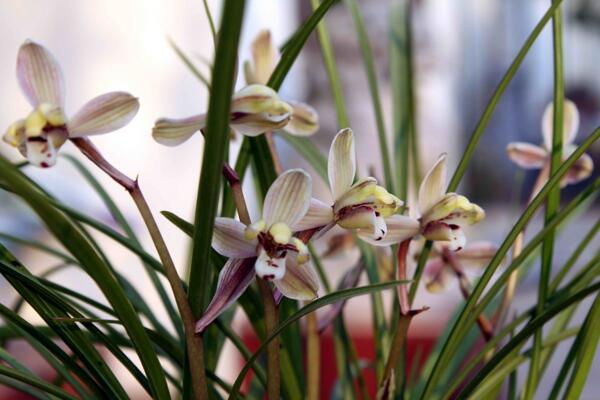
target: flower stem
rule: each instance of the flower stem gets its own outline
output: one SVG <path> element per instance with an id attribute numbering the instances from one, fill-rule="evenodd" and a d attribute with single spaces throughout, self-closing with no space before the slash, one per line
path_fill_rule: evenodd
<path id="1" fill-rule="evenodd" d="M 265 135 L 272 158 L 276 174 L 279 175 L 283 172 L 282 163 L 281 165 L 281 160 L 277 151 L 277 150 L 274 139 L 273 132 L 266 132 Z"/>
<path id="2" fill-rule="evenodd" d="M 137 179 L 133 180 L 115 168 L 106 160 L 89 140 L 82 138 L 70 139 L 81 151 L 87 157 L 102 170 L 123 187 L 130 194 L 140 213 L 158 253 L 165 270 L 165 274 L 172 290 L 184 327 L 190 372 L 191 376 L 196 378 L 191 380 L 194 398 L 198 400 L 208 400 L 208 389 L 205 372 L 202 337 L 195 335 L 194 325 L 195 323 L 187 295 L 182 284 L 171 256 L 150 209 L 139 186 Z"/>
<path id="3" fill-rule="evenodd" d="M 306 316 L 307 355 L 307 400 L 319 400 L 319 390 L 320 384 L 319 380 L 320 376 L 320 364 L 321 360 L 320 347 L 320 337 L 319 335 L 316 315 L 313 311 Z"/>
<path id="4" fill-rule="evenodd" d="M 444 258 L 448 263 L 450 265 L 459 281 L 460 290 L 465 300 L 468 300 L 471 290 L 469 282 L 463 270 L 462 266 L 455 255 L 448 248 L 444 248 L 443 253 Z M 482 313 L 477 316 L 477 323 L 483 337 L 486 341 L 490 341 L 493 337 L 493 325 L 485 315 Z"/>
<path id="5" fill-rule="evenodd" d="M 415 310 L 411 310 L 407 285 L 401 284 L 398 288 L 398 295 L 400 306 L 400 314 L 398 322 L 393 338 L 380 386 L 379 392 L 390 392 L 390 386 L 393 382 L 393 373 L 404 352 L 408 330 L 411 321 L 413 317 L 429 308 L 424 308 Z M 398 264 L 398 280 L 407 280 L 407 257 L 411 239 L 408 239 L 400 243 L 397 256 Z M 387 396 L 381 397 L 381 393 L 379 393 L 377 398 L 387 398 Z"/>

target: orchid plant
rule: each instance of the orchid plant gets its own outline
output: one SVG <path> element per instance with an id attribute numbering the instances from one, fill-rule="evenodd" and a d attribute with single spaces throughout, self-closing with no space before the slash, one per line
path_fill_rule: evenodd
<path id="1" fill-rule="evenodd" d="M 391 4 L 390 66 L 395 146 L 390 150 L 372 52 L 359 5 L 353 0 L 344 1 L 356 26 L 376 116 L 380 154 L 357 150 L 356 140 L 372 140 L 369 130 L 356 137 L 349 124 L 324 17 L 336 1 L 312 2 L 318 7 L 278 53 L 268 30 L 260 31 L 251 45 L 252 58 L 244 63 L 245 85 L 236 89 L 239 38 L 244 15 L 244 1 L 224 0 L 218 32 L 205 2 L 216 46 L 207 112 L 184 119 L 159 118 L 149 134 L 160 144 L 177 147 L 199 132 L 206 136 L 193 223 L 168 210 L 161 213 L 192 240 L 188 276 L 182 276 L 138 181 L 119 171 L 87 137 L 124 128 L 137 113 L 139 100 L 126 92 L 111 92 L 92 99 L 70 118 L 66 118 L 63 73 L 47 48 L 27 40 L 17 52 L 17 81 L 34 110 L 8 127 L 3 139 L 28 161 L 14 164 L 0 155 L 0 189 L 31 207 L 54 240 L 49 244 L 0 232 L 0 272 L 20 297 L 11 305 L 0 304 L 0 383 L 42 399 L 126 399 L 134 397 L 131 386 L 145 393 L 141 397 L 165 400 L 177 397 L 185 399 L 239 398 L 243 382 L 248 382 L 245 398 L 251 399 L 394 398 L 506 398 L 517 398 L 518 369 L 529 366 L 521 397 L 578 398 L 583 393 L 600 335 L 596 327 L 600 319 L 600 266 L 597 254 L 580 267 L 586 247 L 597 253 L 598 221 L 583 238 L 569 238 L 576 250 L 563 266 L 553 254 L 563 250 L 560 230 L 571 223 L 581 233 L 581 213 L 600 188 L 600 181 L 590 179 L 594 165 L 590 148 L 600 136 L 600 129 L 588 134 L 579 146 L 574 145 L 580 117 L 574 102 L 564 99 L 559 1 L 553 2 L 497 88 L 448 182 L 448 155 L 441 154 L 422 179 L 411 70 L 398 67 L 413 65 L 409 1 Z M 543 147 L 518 141 L 507 146 L 508 158 L 523 168 L 541 170 L 529 200 L 507 234 L 482 208 L 457 191 L 494 109 L 530 47 L 550 18 L 554 18 L 555 97 L 542 116 Z M 79 211 L 26 175 L 29 167 L 54 167 L 59 150 L 67 141 L 130 194 L 156 250 L 147 250 L 116 202 L 82 160 L 66 155 L 106 204 L 116 224 L 110 224 Z M 338 115 L 338 131 L 331 143 L 327 159 L 311 139 L 320 129 L 318 111 L 305 103 L 280 98 L 279 87 L 312 32 L 317 29 Z M 151 294 L 126 277 L 96 233 L 103 234 L 138 257 L 153 285 Z M 346 301 L 361 294 L 370 296 L 371 312 L 360 313 L 361 324 L 371 317 L 373 351 L 366 355 L 355 348 L 348 315 L 358 316 Z M 444 320 L 433 350 L 420 353 L 425 362 L 412 362 L 419 337 L 411 322 L 424 312 Z M 521 277 L 534 274 L 540 252 L 537 305 L 513 307 Z M 538 384 L 559 344 L 575 337 L 548 394 Z M 244 356 L 244 366 L 232 383 L 221 375 L 225 338 Z M 75 284 L 51 275 L 75 266 L 96 284 L 103 298 L 92 298 Z M 23 340 L 44 359 L 51 373 L 37 374 L 11 347 L 14 339 Z M 281 130 L 297 137 L 282 135 L 310 165 L 310 170 L 297 169 L 293 156 L 281 162 L 278 145 L 271 136 Z M 63 262 L 44 270 L 32 269 L 17 245 L 31 247 Z M 233 318 L 238 309 L 247 316 L 244 331 L 255 334 L 261 345 L 251 350 Z M 383 177 L 380 181 L 359 171 L 357 157 L 370 164 L 382 161 Z M 546 209 L 541 228 L 529 239 L 524 229 L 544 204 Z M 436 302 L 416 309 L 423 289 L 438 293 L 443 309 Z M 486 224 L 499 246 L 469 231 L 469 225 Z M 561 206 L 561 188 L 579 182 L 580 193 Z M 333 391 L 323 369 L 328 359 L 335 360 L 337 380 Z M 313 196 L 313 182 L 321 176 L 329 187 L 330 197 Z M 243 135 L 240 154 L 227 145 L 233 131 Z M 445 295 L 458 288 L 465 302 L 450 304 Z M 351 248 L 361 254 L 349 269 L 344 253 Z M 342 260 L 335 273 L 342 276 L 336 289 L 330 264 Z M 26 303 L 42 318 L 33 320 L 21 310 Z M 365 373 L 372 370 L 377 387 L 366 385 Z M 475 267 L 478 279 L 468 279 L 463 268 Z M 333 238 L 323 253 L 321 244 L 328 235 Z M 383 298 L 380 291 L 396 289 L 393 296 Z M 453 317 L 445 315 L 451 305 L 457 307 Z M 333 337 L 333 350 L 321 345 Z M 132 378 L 132 386 L 123 385 L 125 375 Z M 260 212 L 251 220 L 249 207 Z M 459 288 L 448 285 L 454 275 Z M 593 305 L 582 301 L 594 294 Z M 572 318 L 577 310 L 586 318 Z"/>

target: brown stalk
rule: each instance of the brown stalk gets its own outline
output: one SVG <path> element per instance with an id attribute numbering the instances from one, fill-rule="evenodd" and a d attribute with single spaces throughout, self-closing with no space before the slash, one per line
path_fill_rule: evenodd
<path id="1" fill-rule="evenodd" d="M 183 323 L 190 370 L 193 395 L 196 400 L 208 400 L 207 384 L 205 372 L 202 337 L 195 334 L 195 323 L 187 295 L 165 242 L 140 188 L 137 179 L 133 180 L 121 172 L 109 163 L 89 140 L 84 138 L 72 138 L 71 141 L 79 148 L 82 153 L 120 185 L 130 194 L 140 213 L 158 253 L 165 270 L 165 274 L 172 290 Z"/>
<path id="2" fill-rule="evenodd" d="M 468 279 L 463 270 L 462 266 L 453 252 L 451 252 L 448 248 L 444 248 L 442 254 L 443 259 L 450 265 L 458 280 L 461 292 L 466 301 L 468 299 L 472 290 Z M 482 335 L 486 342 L 492 339 L 494 330 L 492 324 L 486 316 L 482 313 L 477 316 L 477 323 Z"/>
<path id="3" fill-rule="evenodd" d="M 390 386 L 393 382 L 393 374 L 406 346 L 407 334 L 412 318 L 422 312 L 427 310 L 427 307 L 415 310 L 411 309 L 408 293 L 407 285 L 401 283 L 398 288 L 398 295 L 400 306 L 400 314 L 397 326 L 392 341 L 388 357 L 380 385 L 379 393 L 390 391 Z M 407 280 L 407 257 L 411 239 L 408 239 L 400 243 L 397 256 L 398 264 L 398 280 Z"/>

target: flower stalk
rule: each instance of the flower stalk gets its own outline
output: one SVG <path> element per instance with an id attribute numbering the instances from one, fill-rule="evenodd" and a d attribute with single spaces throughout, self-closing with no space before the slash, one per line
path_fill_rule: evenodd
<path id="1" fill-rule="evenodd" d="M 207 382 L 205 372 L 202 336 L 195 334 L 195 322 L 187 296 L 167 246 L 138 183 L 137 179 L 133 180 L 121 172 L 108 162 L 88 139 L 82 138 L 70 139 L 81 151 L 88 158 L 102 170 L 125 189 L 131 196 L 143 219 L 165 270 L 165 274 L 170 285 L 180 314 L 183 321 L 190 372 L 193 378 L 191 381 L 194 398 L 198 400 L 208 400 Z"/>

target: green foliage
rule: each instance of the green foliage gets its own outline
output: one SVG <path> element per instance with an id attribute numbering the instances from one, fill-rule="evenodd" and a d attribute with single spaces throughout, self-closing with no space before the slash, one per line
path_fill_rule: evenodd
<path id="1" fill-rule="evenodd" d="M 10 305 L 0 304 L 0 383 L 39 399 L 126 399 L 131 397 L 122 383 L 121 372 L 133 378 L 146 395 L 154 399 L 191 398 L 192 369 L 186 346 L 185 324 L 165 282 L 165 266 L 144 246 L 141 234 L 132 228 L 139 224 L 129 221 L 89 165 L 70 155 L 64 157 L 78 172 L 81 179 L 100 199 L 116 225 L 104 223 L 44 190 L 28 173 L 28 163 L 12 164 L 0 156 L 0 188 L 14 199 L 28 205 L 53 241 L 21 237 L 7 230 L 0 232 L 0 273 L 18 295 Z M 557 266 L 553 254 L 561 238 L 561 228 L 579 223 L 579 212 L 591 206 L 600 189 L 600 179 L 585 181 L 571 201 L 561 203 L 561 180 L 600 136 L 600 128 L 590 132 L 573 152 L 562 154 L 563 112 L 554 113 L 554 134 L 548 162 L 549 177 L 518 216 L 473 287 L 463 288 L 465 300 L 457 307 L 431 352 L 418 354 L 425 362 L 421 370 L 402 359 L 397 364 L 395 398 L 428 399 L 496 398 L 505 392 L 511 397 L 533 398 L 543 376 L 555 373 L 550 398 L 579 398 L 586 387 L 600 337 L 600 282 L 600 254 L 595 237 L 600 229 L 599 220 L 574 245 L 575 249 L 563 266 Z M 312 381 L 309 376 L 322 362 L 308 351 L 307 336 L 321 334 L 307 327 L 316 310 L 329 306 L 336 366 L 337 382 L 332 398 L 369 397 L 364 372 L 372 369 L 382 390 L 395 390 L 385 382 L 388 357 L 405 344 L 392 340 L 398 321 L 419 317 L 416 312 L 400 315 L 399 298 L 413 303 L 429 258 L 437 255 L 430 241 L 421 246 L 415 270 L 406 280 L 392 280 L 383 265 L 400 268 L 406 260 L 396 259 L 397 245 L 389 254 L 348 235 L 360 254 L 357 270 L 369 283 L 329 283 L 329 272 L 310 241 L 321 240 L 309 230 L 295 234 L 304 238 L 325 293 L 316 300 L 301 302 L 284 297 L 277 306 L 275 326 L 271 326 L 270 298 L 261 291 L 263 281 L 254 282 L 202 332 L 204 366 L 210 398 L 239 398 L 243 380 L 250 379 L 246 398 L 259 399 L 273 388 L 273 353 L 277 355 L 282 398 L 310 398 Z M 220 25 L 216 27 L 207 3 L 203 1 L 216 48 L 210 75 L 202 73 L 184 51 L 169 41 L 178 58 L 210 92 L 194 218 L 192 223 L 178 216 L 179 210 L 163 211 L 161 215 L 185 233 L 191 244 L 190 279 L 174 279 L 186 292 L 195 317 L 200 317 L 220 290 L 219 276 L 227 272 L 227 259 L 212 248 L 216 217 L 232 218 L 243 211 L 235 183 L 243 184 L 251 166 L 259 204 L 277 177 L 274 152 L 265 135 L 244 138 L 233 168 L 235 178 L 223 173 L 223 166 L 230 161 L 231 97 L 234 92 L 239 53 L 238 44 L 244 21 L 244 1 L 224 0 Z M 355 28 L 367 80 L 380 156 L 368 160 L 381 163 L 385 187 L 407 203 L 420 178 L 413 63 L 412 2 L 406 0 L 390 3 L 389 62 L 393 115 L 385 116 L 379 84 L 379 71 L 358 0 L 343 1 Z M 446 190 L 456 191 L 505 92 L 546 25 L 553 20 L 554 106 L 561 111 L 564 97 L 561 0 L 552 2 L 520 49 L 493 92 L 461 156 Z M 325 18 L 336 0 L 311 0 L 313 11 L 286 43 L 267 84 L 277 92 L 313 33 L 317 36 L 340 129 L 350 125 L 343 86 Z M 524 277 L 538 260 L 541 264 L 536 305 L 519 314 L 499 319 L 502 296 L 514 272 Z M 345 321 L 343 301 L 358 296 L 369 297 L 374 359 L 360 360 Z M 276 131 L 311 167 L 325 184 L 328 180 L 327 156 L 310 138 Z M 9 349 L 14 340 L 24 340 L 51 368 L 55 379 L 44 380 Z M 233 383 L 216 373 L 227 340 L 240 352 L 245 364 Z M 64 269 L 76 269 L 97 286 L 102 298 L 93 298 L 72 283 L 55 279 Z M 231 325 L 237 309 L 244 313 L 261 344 L 254 352 Z M 99 235 L 138 258 L 140 265 L 126 266 L 114 262 Z M 520 235 L 545 205 L 544 224 L 508 259 Z M 152 291 L 142 291 L 123 274 L 124 268 L 141 268 L 152 282 Z M 574 337 L 558 373 L 548 369 L 559 345 Z M 44 268 L 34 268 L 20 253 L 21 248 L 37 252 L 42 258 Z M 482 319 L 492 320 L 493 333 L 481 343 Z M 384 307 L 382 291 L 394 289 L 393 307 Z M 34 323 L 24 317 L 27 307 L 35 311 L 42 319 Z M 518 383 L 516 370 L 528 366 L 527 380 Z M 156 301 L 169 318 L 166 324 L 157 317 Z M 576 311 L 587 316 L 581 325 L 573 324 Z M 119 366 L 118 371 L 107 363 L 106 354 Z M 583 255 L 586 250 L 593 254 L 586 260 Z"/>

